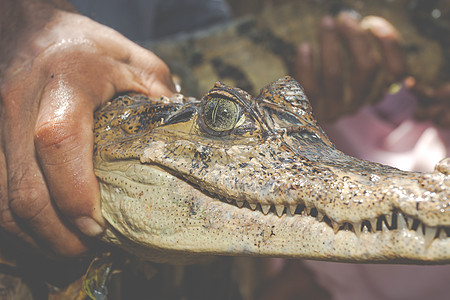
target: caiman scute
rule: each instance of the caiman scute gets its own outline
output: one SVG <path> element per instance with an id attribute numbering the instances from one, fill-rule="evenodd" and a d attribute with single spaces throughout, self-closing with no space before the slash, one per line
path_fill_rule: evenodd
<path id="1" fill-rule="evenodd" d="M 101 188 L 103 214 L 109 224 L 102 240 L 119 246 L 141 258 L 156 262 L 179 264 L 194 262 L 213 255 L 286 257 L 349 262 L 450 263 L 450 159 L 442 160 L 432 173 L 408 172 L 347 156 L 337 149 L 316 122 L 309 103 L 300 85 L 290 77 L 284 77 L 262 89 L 256 98 L 242 90 L 218 83 L 199 101 L 179 95 L 172 98 L 149 99 L 141 95 L 123 95 L 112 101 L 96 113 L 94 164 Z"/>

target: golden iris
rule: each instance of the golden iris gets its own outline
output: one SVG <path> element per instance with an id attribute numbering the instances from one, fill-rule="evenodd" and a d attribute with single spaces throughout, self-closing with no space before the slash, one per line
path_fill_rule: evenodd
<path id="1" fill-rule="evenodd" d="M 233 129 L 238 121 L 239 117 L 239 106 L 233 101 L 227 99 L 221 98 L 212 98 L 205 104 L 204 110 L 203 119 L 206 126 L 212 130 L 219 132 L 229 131 Z"/>

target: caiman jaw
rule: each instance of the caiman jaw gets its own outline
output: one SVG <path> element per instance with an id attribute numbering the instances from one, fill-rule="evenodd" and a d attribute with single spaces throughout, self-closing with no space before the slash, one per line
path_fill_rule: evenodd
<path id="1" fill-rule="evenodd" d="M 258 166 L 270 166 L 265 160 L 248 160 L 247 166 L 241 165 L 240 169 L 228 162 L 206 158 L 215 170 L 205 173 L 198 161 L 192 162 L 189 157 L 197 156 L 190 142 L 178 143 L 177 147 L 170 143 L 156 142 L 141 156 L 141 161 L 160 166 L 170 173 L 177 169 L 176 178 L 186 183 L 202 195 L 205 200 L 192 200 L 189 217 L 207 220 L 201 235 L 206 239 L 211 238 L 214 242 L 218 236 L 229 242 L 222 250 L 202 249 L 207 253 L 234 255 L 246 254 L 268 256 L 296 257 L 342 261 L 425 262 L 447 261 L 450 251 L 448 203 L 449 189 L 438 189 L 450 185 L 449 177 L 439 172 L 429 174 L 411 173 L 368 162 L 362 162 L 339 153 L 329 153 L 334 159 L 347 160 L 348 170 L 327 160 L 316 161 L 313 168 L 305 167 L 305 161 L 312 162 L 306 158 L 299 161 L 294 161 L 297 154 L 290 157 L 279 154 L 280 161 L 290 161 L 290 168 L 278 173 L 272 170 L 280 169 L 280 165 L 273 163 L 268 173 Z M 227 149 L 214 149 L 225 154 L 217 157 L 229 157 L 238 150 L 231 147 Z M 258 148 L 248 149 L 240 148 L 241 157 L 259 153 Z M 235 222 L 229 232 L 219 225 Z M 239 172 L 239 180 L 234 176 L 216 177 L 217 174 L 233 174 Z M 171 160 L 167 154 L 179 150 L 175 160 Z M 234 234 L 244 229 L 251 238 Z M 215 152 L 211 149 L 200 148 L 204 152 Z M 291 172 L 302 168 L 301 174 Z M 206 245 L 207 241 L 203 240 L 197 244 Z M 264 178 L 263 182 L 258 182 L 255 178 Z M 271 149 L 267 144 L 260 149 Z M 251 230 L 259 230 L 261 236 Z M 361 174 L 363 165 L 366 174 Z M 251 240 L 243 243 L 242 238 Z M 221 230 L 216 232 L 213 228 Z"/>
<path id="2" fill-rule="evenodd" d="M 279 217 L 308 216 L 316 219 L 317 222 L 325 222 L 336 234 L 340 231 L 351 231 L 359 238 L 362 233 L 366 233 L 385 232 L 393 230 L 402 230 L 407 229 L 415 231 L 418 236 L 424 235 L 425 246 L 428 247 L 434 239 L 438 238 L 443 239 L 450 236 L 450 228 L 445 226 L 427 226 L 419 220 L 408 216 L 400 212 L 394 211 L 392 213 L 384 214 L 372 219 L 362 220 L 359 222 L 348 222 L 340 223 L 333 221 L 326 215 L 318 211 L 316 207 L 308 207 L 304 204 L 292 205 L 260 204 L 250 203 L 246 201 L 227 200 L 222 202 L 244 209 L 249 209 L 253 211 L 257 211 L 265 215 L 275 215 Z"/>
<path id="3" fill-rule="evenodd" d="M 404 214 L 402 212 L 394 210 L 389 213 L 381 215 L 375 218 L 363 220 L 356 222 L 351 221 L 340 223 L 330 219 L 326 214 L 318 211 L 316 207 L 308 207 L 304 204 L 292 205 L 263 204 L 257 203 L 251 203 L 247 201 L 242 201 L 229 199 L 220 201 L 229 204 L 241 209 L 248 209 L 253 211 L 257 211 L 266 216 L 273 215 L 279 217 L 293 217 L 295 216 L 315 218 L 317 222 L 325 222 L 336 234 L 341 231 L 350 231 L 354 233 L 356 237 L 360 238 L 361 234 L 381 232 L 386 232 L 398 230 L 412 230 L 417 237 L 423 237 L 425 247 L 428 248 L 435 239 L 445 239 L 450 237 L 450 227 L 446 226 L 428 226 L 419 220 Z M 242 213 L 245 214 L 244 210 Z"/>
<path id="4" fill-rule="evenodd" d="M 109 136 L 116 135 L 115 144 L 102 145 L 101 135 L 96 141 L 96 172 L 101 184 L 103 213 L 111 225 L 104 238 L 144 258 L 160 262 L 185 263 L 194 258 L 206 255 L 238 255 L 269 256 L 357 262 L 437 263 L 450 262 L 450 190 L 449 161 L 443 161 L 433 174 L 411 173 L 349 157 L 334 148 L 314 119 L 307 101 L 300 86 L 290 78 L 283 78 L 263 89 L 259 97 L 253 98 L 243 91 L 219 84 L 199 102 L 170 107 L 169 113 L 151 124 L 157 124 L 140 132 L 131 125 L 145 122 L 140 118 L 150 119 L 149 115 L 131 113 L 128 105 L 124 124 L 121 115 L 112 118 L 107 109 L 98 122 L 111 129 L 114 122 L 119 123 L 119 131 L 110 132 Z M 122 131 L 132 131 L 131 137 Z"/>

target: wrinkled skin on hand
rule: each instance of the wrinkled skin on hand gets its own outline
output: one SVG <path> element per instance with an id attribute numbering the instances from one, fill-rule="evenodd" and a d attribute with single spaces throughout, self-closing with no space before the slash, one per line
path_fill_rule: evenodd
<path id="1" fill-rule="evenodd" d="M 318 26 L 319 44 L 318 59 L 314 59 L 312 46 L 308 43 L 303 43 L 298 47 L 295 77 L 303 86 L 312 104 L 315 114 L 320 122 L 330 122 L 347 113 L 353 113 L 364 105 L 372 103 L 381 99 L 390 84 L 402 79 L 406 71 L 406 65 L 400 42 L 400 38 L 397 31 L 391 24 L 381 17 L 367 17 L 361 21 L 350 13 L 344 12 L 334 17 L 328 16 L 323 18 Z"/>
<path id="2" fill-rule="evenodd" d="M 34 245 L 48 253 L 66 256 L 74 256 L 85 252 L 89 243 L 89 237 L 101 233 L 104 220 L 101 215 L 99 188 L 92 166 L 93 140 L 93 111 L 117 93 L 128 91 L 142 92 L 152 96 L 171 95 L 174 89 L 168 69 L 164 63 L 152 53 L 136 45 L 115 31 L 78 14 L 57 9 L 46 3 L 29 12 L 28 18 L 21 19 L 23 26 L 11 33 L 8 43 L 7 52 L 3 51 L 0 57 L 1 126 L 0 181 L 0 224 L 2 229 Z M 40 20 L 34 21 L 32 16 L 39 16 Z"/>

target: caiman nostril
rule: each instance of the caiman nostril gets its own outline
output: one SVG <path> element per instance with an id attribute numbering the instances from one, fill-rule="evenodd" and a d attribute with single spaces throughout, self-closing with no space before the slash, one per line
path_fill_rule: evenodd
<path id="1" fill-rule="evenodd" d="M 446 158 L 445 158 L 438 163 L 435 168 L 436 171 L 441 173 L 445 175 L 450 175 L 450 157 Z"/>

